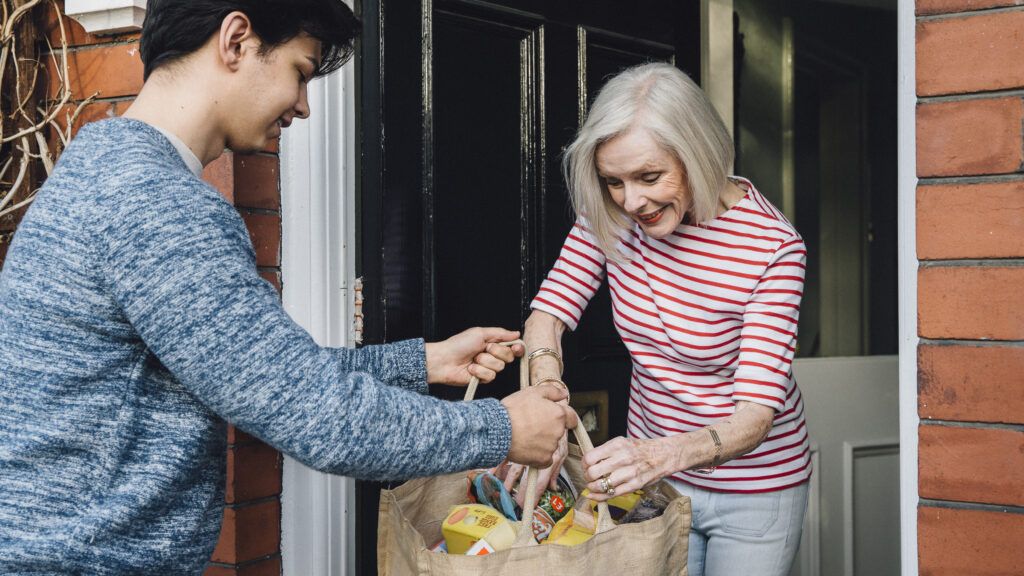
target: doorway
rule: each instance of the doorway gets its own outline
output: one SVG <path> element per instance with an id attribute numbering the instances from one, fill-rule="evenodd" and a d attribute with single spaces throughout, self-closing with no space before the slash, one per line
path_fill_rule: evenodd
<path id="1" fill-rule="evenodd" d="M 667 60 L 701 81 L 701 1 L 646 0 L 628 5 L 609 1 L 364 0 L 358 7 L 365 26 L 359 49 L 358 271 L 364 280 L 365 343 L 377 343 L 418 336 L 437 339 L 474 325 L 522 326 L 531 300 L 573 221 L 560 170 L 561 148 L 570 141 L 591 97 L 607 76 L 629 65 L 651 60 Z M 896 4 L 887 0 L 734 0 L 734 117 L 738 174 L 748 177 L 793 220 L 809 246 L 809 262 L 796 373 L 804 394 L 814 449 L 815 484 L 796 574 L 896 574 L 899 568 L 898 461 L 896 346 Z M 603 393 L 609 407 L 608 437 L 625 433 L 629 361 L 612 324 L 607 288 L 595 297 L 577 331 L 565 338 L 566 377 L 575 391 Z M 360 482 L 357 489 L 357 563 L 360 573 L 375 573 L 378 483 Z M 504 396 L 517 386 L 509 374 L 481 390 L 488 396 Z"/>
<path id="2" fill-rule="evenodd" d="M 420 336 L 437 340 L 477 324 L 520 328 L 529 312 L 528 305 L 557 256 L 573 219 L 560 168 L 561 150 L 571 141 L 589 101 L 608 76 L 627 66 L 653 60 L 669 61 L 699 81 L 700 51 L 700 0 L 640 0 L 626 4 L 609 0 L 497 0 L 486 2 L 475 0 L 366 0 L 359 5 L 363 24 L 358 71 L 360 126 L 358 273 L 364 278 L 364 343 L 379 343 Z M 594 298 L 583 324 L 564 340 L 565 377 L 575 391 L 593 393 L 608 405 L 607 437 L 625 434 L 630 362 L 612 323 L 609 297 L 606 288 Z M 358 483 L 357 544 L 359 573 L 375 573 L 377 508 L 380 483 Z M 519 386 L 511 370 L 480 390 L 480 395 L 502 397 Z M 439 388 L 432 393 L 455 400 L 451 389 Z"/>
<path id="3" fill-rule="evenodd" d="M 801 313 L 795 374 L 804 396 L 815 471 L 799 559 L 792 574 L 896 575 L 900 572 L 898 323 L 897 319 L 897 55 L 896 2 L 883 0 L 734 0 L 734 99 L 737 172 L 752 179 L 792 220 L 808 246 L 807 274 Z"/>

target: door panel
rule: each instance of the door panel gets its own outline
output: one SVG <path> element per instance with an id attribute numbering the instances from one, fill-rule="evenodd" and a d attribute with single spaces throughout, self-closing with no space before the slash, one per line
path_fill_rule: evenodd
<path id="1" fill-rule="evenodd" d="M 539 32 L 536 26 L 519 27 L 495 14 L 491 21 L 450 11 L 438 12 L 433 20 L 434 54 L 432 82 L 433 160 L 432 194 L 424 198 L 432 203 L 433 224 L 425 245 L 433 250 L 425 265 L 432 268 L 433 285 L 428 287 L 428 329 L 438 339 L 476 325 L 518 327 L 533 288 L 531 275 L 523 264 L 536 261 L 533 228 L 539 157 L 535 143 L 538 124 L 535 75 Z M 507 376 L 487 391 L 503 397 L 517 385 Z"/>
<path id="2" fill-rule="evenodd" d="M 794 373 L 803 394 L 809 436 L 812 440 L 814 473 L 799 555 L 791 576 L 883 576 L 899 574 L 899 495 L 898 364 L 896 355 L 863 357 L 799 359 L 794 362 Z"/>

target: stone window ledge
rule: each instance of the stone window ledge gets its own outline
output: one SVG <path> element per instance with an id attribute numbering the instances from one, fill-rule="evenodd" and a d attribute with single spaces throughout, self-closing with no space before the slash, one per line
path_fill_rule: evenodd
<path id="1" fill-rule="evenodd" d="M 65 14 L 79 22 L 88 33 L 97 35 L 122 33 L 141 29 L 146 10 L 147 0 L 65 0 Z"/>

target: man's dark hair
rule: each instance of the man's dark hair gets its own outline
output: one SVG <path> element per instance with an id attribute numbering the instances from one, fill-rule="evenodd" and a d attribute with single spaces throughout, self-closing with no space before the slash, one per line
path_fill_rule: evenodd
<path id="1" fill-rule="evenodd" d="M 239 11 L 248 16 L 255 32 L 262 42 L 259 54 L 266 54 L 304 32 L 322 43 L 321 62 L 313 76 L 323 76 L 341 67 L 352 56 L 354 40 L 360 29 L 360 22 L 342 0 L 149 0 L 141 37 L 140 51 L 144 66 L 144 80 L 156 69 L 184 57 L 198 50 L 219 30 L 224 19 L 230 12 Z"/>

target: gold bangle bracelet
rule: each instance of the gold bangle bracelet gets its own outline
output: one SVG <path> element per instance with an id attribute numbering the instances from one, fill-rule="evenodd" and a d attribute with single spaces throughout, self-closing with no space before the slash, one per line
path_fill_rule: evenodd
<path id="1" fill-rule="evenodd" d="M 542 356 L 551 356 L 558 362 L 559 368 L 559 374 L 564 373 L 564 365 L 561 357 L 556 350 L 544 347 L 546 348 L 539 348 L 529 353 L 528 360 L 532 362 L 534 360 Z"/>
<path id="2" fill-rule="evenodd" d="M 694 472 L 707 475 L 712 474 L 721 463 L 723 448 L 721 441 L 716 430 L 713 427 L 709 426 L 705 428 L 709 433 L 715 445 L 715 454 L 712 460 L 710 468 L 696 468 L 692 470 Z"/>
<path id="3" fill-rule="evenodd" d="M 724 448 L 716 430 L 710 426 L 706 428 L 709 432 L 715 445 L 715 450 L 716 452 L 712 462 L 712 471 L 720 465 L 723 449 Z"/>
<path id="4" fill-rule="evenodd" d="M 552 383 L 557 385 L 567 392 L 568 395 L 570 393 L 567 385 L 561 380 L 557 378 L 552 377 L 548 377 L 540 380 L 533 385 L 538 386 L 548 383 Z"/>

